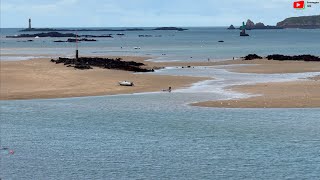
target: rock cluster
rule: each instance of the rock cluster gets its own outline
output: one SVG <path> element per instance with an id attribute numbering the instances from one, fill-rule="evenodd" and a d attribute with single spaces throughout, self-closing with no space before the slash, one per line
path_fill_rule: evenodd
<path id="1" fill-rule="evenodd" d="M 258 59 L 262 59 L 262 57 L 257 55 L 258 54 L 248 54 L 248 55 L 244 57 L 243 56 L 244 60 L 249 60 Z"/>
<path id="2" fill-rule="evenodd" d="M 77 35 L 73 33 L 67 33 L 51 32 L 48 32 L 46 33 L 27 34 L 22 34 L 14 36 L 6 36 L 6 38 L 27 38 L 44 37 L 76 37 Z M 88 37 L 92 38 L 103 37 L 112 38 L 112 36 L 110 35 L 101 35 L 97 36 L 93 35 L 78 35 L 78 37 L 84 37 L 88 38 Z"/>
<path id="3" fill-rule="evenodd" d="M 232 30 L 236 29 L 232 24 L 226 29 Z"/>
<path id="4" fill-rule="evenodd" d="M 320 63 L 320 57 L 312 55 L 307 55 L 309 54 L 303 55 L 293 55 L 293 56 L 277 54 L 272 54 L 274 55 L 269 55 L 265 57 L 269 60 L 277 60 L 282 61 L 286 60 L 301 61 L 319 61 Z M 262 59 L 262 57 L 257 55 L 258 54 L 250 54 L 242 58 L 245 60 Z"/>
<path id="5" fill-rule="evenodd" d="M 296 55 L 292 56 L 276 54 L 272 54 L 274 55 L 268 55 L 266 58 L 269 60 L 286 60 L 303 61 L 319 61 L 320 63 L 320 57 L 319 57 L 312 55 Z"/>
<path id="6" fill-rule="evenodd" d="M 156 28 L 152 30 L 170 30 L 183 31 L 188 30 L 188 29 L 173 27 L 159 27 L 161 28 Z"/>
<path id="7" fill-rule="evenodd" d="M 53 62 L 57 64 L 63 63 L 64 65 L 68 65 L 68 67 L 73 67 L 79 69 L 89 69 L 93 68 L 91 66 L 109 69 L 113 69 L 129 71 L 138 72 L 152 72 L 155 70 L 151 69 L 147 69 L 140 67 L 145 65 L 142 63 L 131 61 L 122 61 L 121 58 L 113 59 L 106 58 L 102 58 L 94 57 L 96 58 L 82 57 L 77 59 L 71 58 L 63 58 L 59 57 L 58 59 L 52 59 L 51 62 Z"/>

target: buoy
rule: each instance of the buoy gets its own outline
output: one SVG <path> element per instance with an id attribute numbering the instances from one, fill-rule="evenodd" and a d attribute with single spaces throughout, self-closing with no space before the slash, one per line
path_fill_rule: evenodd
<path id="1" fill-rule="evenodd" d="M 13 155 L 14 154 L 14 150 L 10 150 L 9 153 L 9 154 Z"/>

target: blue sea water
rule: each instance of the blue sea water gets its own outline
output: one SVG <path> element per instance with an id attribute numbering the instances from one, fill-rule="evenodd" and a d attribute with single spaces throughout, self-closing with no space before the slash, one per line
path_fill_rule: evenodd
<path id="1" fill-rule="evenodd" d="M 134 95 L 45 100 L 15 101 L 1 101 L 1 137 L 3 144 L 15 149 L 15 155 L 2 155 L 0 176 L 4 179 L 318 179 L 320 175 L 320 109 L 226 109 L 200 108 L 181 105 L 177 97 L 174 102 L 170 94 L 146 94 L 144 95 Z M 184 95 L 180 94 L 182 100 Z"/>
<path id="2" fill-rule="evenodd" d="M 96 38 L 98 42 L 83 42 L 79 43 L 80 55 L 137 55 L 150 56 L 159 61 L 183 60 L 185 61 L 206 60 L 209 58 L 213 60 L 230 59 L 234 57 L 241 57 L 251 53 L 256 53 L 260 55 L 266 55 L 275 53 L 286 54 L 309 54 L 320 55 L 320 45 L 319 41 L 320 37 L 320 29 L 292 29 L 270 30 L 256 30 L 248 31 L 251 37 L 239 37 L 239 30 L 227 30 L 226 27 L 204 27 L 200 28 L 190 27 L 189 30 L 180 32 L 176 31 L 154 31 L 120 32 L 126 34 L 123 36 L 117 36 L 117 32 L 79 32 L 79 35 L 84 34 L 98 35 L 107 34 L 113 34 L 113 38 Z M 20 29 L 11 29 L 1 28 L 1 47 L 2 59 L 6 60 L 5 54 L 15 54 L 45 55 L 58 56 L 74 55 L 75 43 L 54 43 L 53 40 L 65 40 L 68 38 L 45 38 L 33 39 L 33 42 L 16 42 L 28 39 L 16 39 L 4 38 L 8 35 L 12 35 L 21 34 Z M 152 35 L 152 37 L 139 37 L 139 35 Z M 221 39 L 225 43 L 218 43 Z M 142 49 L 134 49 L 134 47 L 139 47 Z M 38 33 L 36 32 L 27 32 L 30 33 Z"/>
<path id="3" fill-rule="evenodd" d="M 232 92 L 226 93 L 223 88 L 230 85 L 283 80 L 287 81 L 319 74 L 314 73 L 260 75 L 245 74 L 228 72 L 220 67 L 197 67 L 192 69 L 171 68 L 157 71 L 156 74 L 188 75 L 197 76 L 215 76 L 216 79 L 199 83 L 190 88 L 176 90 L 171 93 L 146 93 L 126 95 L 41 100 L 1 101 L 1 115 L 0 124 L 2 145 L 15 151 L 15 155 L 0 154 L 0 177 L 4 179 L 318 179 L 320 175 L 320 109 L 227 109 L 191 107 L 188 103 L 200 101 L 240 97 L 245 96 Z"/>
<path id="4" fill-rule="evenodd" d="M 275 74 L 274 75 L 235 73 L 228 72 L 222 67 L 168 68 L 154 73 L 160 75 L 181 75 L 214 77 L 215 79 L 197 83 L 190 88 L 174 90 L 173 93 L 147 93 L 126 95 L 74 98 L 42 100 L 0 101 L 0 146 L 7 147 L 15 152 L 12 156 L 6 151 L 0 151 L 0 179 L 320 179 L 320 109 L 236 109 L 202 108 L 187 105 L 193 102 L 210 100 L 249 97 L 249 95 L 224 90 L 226 86 L 264 82 L 291 81 L 316 75 L 320 73 Z M 80 43 L 80 53 L 88 55 L 149 55 L 157 61 L 168 61 L 179 60 L 188 61 L 212 59 L 216 60 L 242 56 L 251 53 L 265 55 L 274 53 L 289 54 L 319 54 L 320 45 L 318 41 L 320 34 L 320 30 L 301 30 L 297 29 L 248 31 L 251 36 L 247 38 L 239 37 L 239 30 L 231 31 L 221 28 L 192 28 L 183 32 L 163 31 L 125 32 L 124 38 L 114 35 L 114 39 L 101 39 L 97 42 L 88 42 Z M 1 29 L 1 60 L 21 60 L 36 56 L 71 56 L 76 45 L 68 43 L 55 44 L 52 38 L 34 39 L 34 42 L 17 42 L 17 39 L 8 39 L 3 36 L 19 34 L 18 29 Z M 80 32 L 84 34 L 107 34 L 116 32 Z M 138 37 L 139 34 L 152 34 L 151 38 Z M 222 39 L 225 43 L 217 43 Z M 133 49 L 141 46 L 140 50 Z M 66 38 L 53 38 L 57 40 Z"/>

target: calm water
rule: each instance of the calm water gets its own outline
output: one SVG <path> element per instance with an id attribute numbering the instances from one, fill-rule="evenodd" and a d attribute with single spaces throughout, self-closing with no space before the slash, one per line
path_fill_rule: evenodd
<path id="1" fill-rule="evenodd" d="M 186 104 L 191 102 L 234 97 L 241 95 L 230 92 L 226 93 L 221 89 L 228 85 L 270 81 L 291 80 L 313 75 L 308 73 L 298 74 L 253 75 L 226 72 L 222 69 L 201 67 L 193 69 L 169 69 L 155 72 L 159 74 L 192 75 L 197 76 L 216 76 L 216 80 L 200 83 L 190 88 L 169 93 L 150 93 L 142 94 L 45 100 L 9 101 L 1 101 L 1 113 L 0 124 L 2 145 L 15 150 L 15 155 L 0 154 L 0 177 L 4 179 L 318 179 L 320 175 L 320 109 L 223 109 L 191 107 Z"/>
<path id="2" fill-rule="evenodd" d="M 320 109 L 223 109 L 190 107 L 188 103 L 209 100 L 247 97 L 248 95 L 223 90 L 226 86 L 262 82 L 295 80 L 319 74 L 313 73 L 259 75 L 231 73 L 219 68 L 199 67 L 192 69 L 175 68 L 156 71 L 157 74 L 204 76 L 216 77 L 216 79 L 195 84 L 191 88 L 176 90 L 172 93 L 148 93 L 144 94 L 41 100 L 13 101 L 1 101 L 0 134 L 1 144 L 15 151 L 15 155 L 8 155 L 8 152 L 0 151 L 0 178 L 5 179 L 320 179 Z M 320 30 L 258 30 L 249 32 L 251 36 L 247 38 L 239 37 L 239 30 L 229 31 L 224 28 L 190 28 L 190 31 L 178 32 L 160 31 L 128 32 L 122 37 L 114 35 L 113 39 L 96 38 L 100 41 L 91 43 L 87 42 L 80 43 L 80 53 L 88 55 L 148 55 L 159 61 L 189 60 L 226 59 L 253 53 L 264 55 L 275 53 L 288 54 L 311 54 L 320 55 Z M 75 43 L 53 43 L 53 40 L 66 40 L 66 38 L 46 38 L 34 39 L 34 42 L 17 42 L 17 39 L 8 39 L 3 36 L 19 34 L 17 29 L 1 29 L 1 60 L 23 60 L 35 55 L 39 56 L 69 56 L 73 54 Z M 84 34 L 107 34 L 116 32 L 80 32 Z M 139 34 L 149 34 L 154 36 L 149 38 L 138 37 Z M 217 43 L 222 39 L 225 43 Z M 133 49 L 141 46 L 140 50 Z"/>
<path id="3" fill-rule="evenodd" d="M 320 45 L 319 41 L 320 37 L 320 29 L 311 30 L 295 29 L 273 30 L 260 30 L 248 31 L 251 37 L 239 37 L 239 30 L 228 30 L 223 27 L 213 27 L 211 28 L 191 28 L 187 31 L 180 32 L 174 31 L 154 31 L 124 32 L 126 36 L 117 36 L 117 32 L 79 32 L 79 34 L 90 34 L 94 35 L 113 34 L 114 38 L 96 38 L 98 42 L 82 42 L 79 44 L 80 50 L 80 54 L 85 55 L 146 55 L 156 57 L 155 60 L 161 61 L 176 60 L 194 60 L 221 59 L 229 59 L 233 57 L 240 57 L 250 53 L 256 53 L 262 55 L 266 55 L 275 53 L 286 54 L 309 54 L 320 55 Z M 1 48 L 2 54 L 12 54 L 49 55 L 54 56 L 63 55 L 74 55 L 75 43 L 54 43 L 53 40 L 65 40 L 68 38 L 47 38 L 33 39 L 33 42 L 17 42 L 25 39 L 9 39 L 4 36 L 11 35 L 20 34 L 19 29 L 1 29 Z M 138 37 L 138 35 L 151 35 L 154 37 Z M 2 59 L 12 59 L 3 55 Z M 219 43 L 218 40 L 224 40 L 224 43 Z M 135 51 L 134 47 L 142 47 Z"/>
<path id="4" fill-rule="evenodd" d="M 2 128 L 1 137 L 4 145 L 8 145 L 15 150 L 15 154 L 10 156 L 5 155 L 1 157 L 1 167 L 0 176 L 4 179 L 318 179 L 320 175 L 320 109 L 224 109 L 196 108 L 179 104 L 184 94 L 177 93 L 174 102 L 170 94 L 157 94 L 80 98 L 69 99 L 18 101 L 1 101 L 1 124 Z"/>

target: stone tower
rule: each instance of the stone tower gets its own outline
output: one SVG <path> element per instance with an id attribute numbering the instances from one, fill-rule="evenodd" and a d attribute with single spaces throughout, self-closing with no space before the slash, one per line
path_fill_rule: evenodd
<path id="1" fill-rule="evenodd" d="M 31 18 L 29 18 L 29 29 L 31 29 L 32 28 L 31 23 Z"/>

